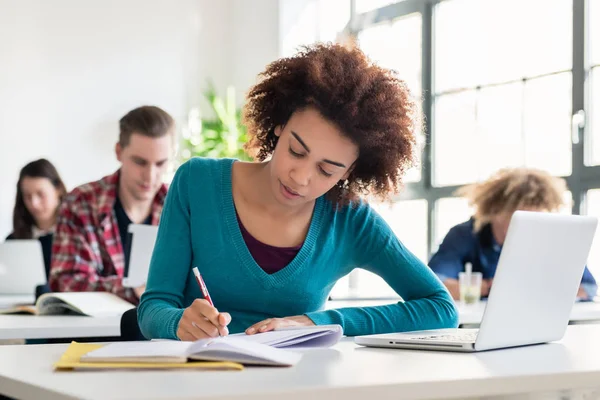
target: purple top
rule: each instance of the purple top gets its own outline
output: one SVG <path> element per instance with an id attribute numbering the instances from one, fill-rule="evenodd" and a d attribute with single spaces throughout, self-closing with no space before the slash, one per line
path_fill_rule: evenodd
<path id="1" fill-rule="evenodd" d="M 276 273 L 286 267 L 295 257 L 303 245 L 292 247 L 276 247 L 261 242 L 252 236 L 243 225 L 236 211 L 236 215 L 243 238 L 247 247 L 256 263 L 268 274 Z"/>

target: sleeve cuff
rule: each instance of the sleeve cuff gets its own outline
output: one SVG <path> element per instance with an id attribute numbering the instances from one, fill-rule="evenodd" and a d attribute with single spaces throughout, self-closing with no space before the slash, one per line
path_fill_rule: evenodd
<path id="1" fill-rule="evenodd" d="M 306 313 L 304 314 L 316 324 L 314 325 L 325 325 L 338 324 L 343 327 L 343 320 L 342 316 L 338 311 L 334 310 L 326 310 L 324 311 L 318 311 Z"/>

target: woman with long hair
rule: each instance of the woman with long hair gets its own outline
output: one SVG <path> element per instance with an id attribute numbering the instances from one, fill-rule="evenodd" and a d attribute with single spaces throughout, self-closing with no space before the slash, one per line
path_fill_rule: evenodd
<path id="1" fill-rule="evenodd" d="M 66 188 L 54 165 L 46 159 L 40 159 L 29 163 L 21 169 L 17 184 L 16 197 L 13 215 L 13 231 L 6 239 L 37 239 L 42 243 L 46 273 L 49 271 L 51 255 L 52 241 L 58 210 L 62 199 L 66 194 Z"/>

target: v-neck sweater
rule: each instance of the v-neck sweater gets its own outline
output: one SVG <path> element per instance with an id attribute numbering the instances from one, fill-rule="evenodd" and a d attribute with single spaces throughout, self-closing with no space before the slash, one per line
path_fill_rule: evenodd
<path id="1" fill-rule="evenodd" d="M 184 309 L 202 295 L 192 271 L 195 266 L 199 268 L 215 306 L 221 312 L 229 312 L 232 318 L 229 333 L 243 332 L 248 326 L 267 318 L 306 315 L 316 324 L 340 324 L 347 336 L 392 332 L 455 327 L 458 323 L 458 314 L 452 298 L 434 273 L 405 247 L 382 218 L 365 201 L 338 208 L 323 196 L 316 200 L 307 236 L 296 257 L 280 271 L 269 275 L 256 263 L 244 241 L 237 219 L 232 192 L 232 173 L 233 159 L 194 158 L 179 167 L 168 192 L 151 261 L 147 285 L 138 310 L 138 321 L 142 332 L 146 338 L 178 339 L 176 333 Z M 333 284 L 356 268 L 362 268 L 381 276 L 398 294 L 402 300 L 388 305 L 323 310 Z"/>

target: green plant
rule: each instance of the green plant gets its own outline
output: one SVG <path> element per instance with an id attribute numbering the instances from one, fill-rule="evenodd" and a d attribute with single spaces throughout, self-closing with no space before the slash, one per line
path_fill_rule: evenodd
<path id="1" fill-rule="evenodd" d="M 233 87 L 228 88 L 224 99 L 218 96 L 213 85 L 209 84 L 208 88 L 203 95 L 209 104 L 214 115 L 211 119 L 202 116 L 199 108 L 192 109 L 188 116 L 188 123 L 183 132 L 181 155 L 184 161 L 195 156 L 215 158 L 236 158 L 242 160 L 251 160 L 243 148 L 247 138 L 245 126 L 241 122 L 241 109 L 236 107 L 235 96 L 235 91 Z"/>

